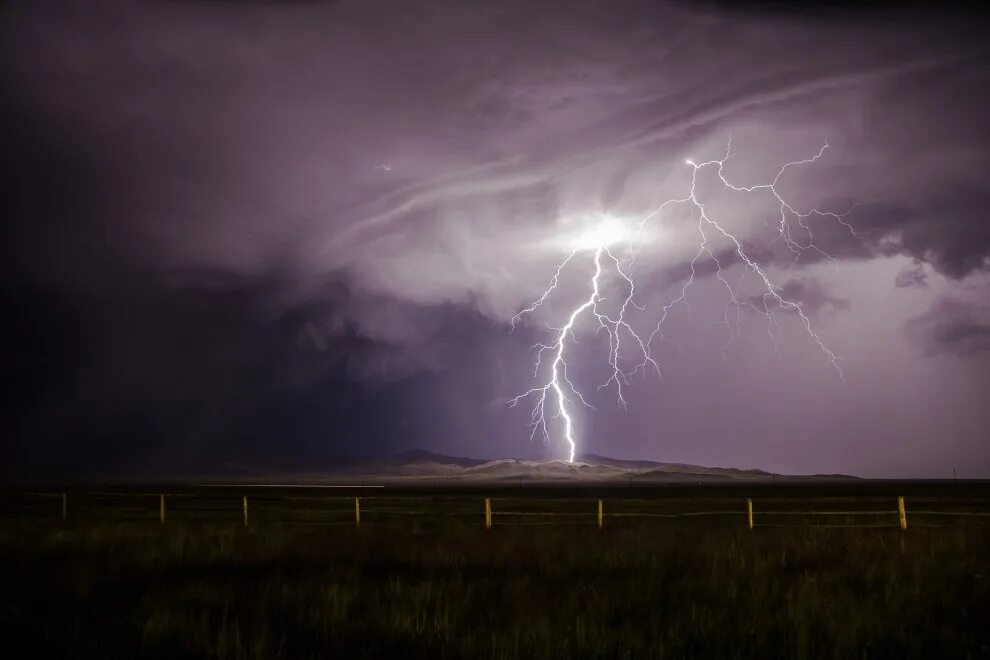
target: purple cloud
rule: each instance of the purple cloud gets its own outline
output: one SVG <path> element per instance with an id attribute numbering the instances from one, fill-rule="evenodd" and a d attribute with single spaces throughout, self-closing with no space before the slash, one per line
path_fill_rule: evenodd
<path id="1" fill-rule="evenodd" d="M 912 395 L 903 382 L 925 383 L 927 400 L 951 405 L 943 385 L 958 366 L 942 354 L 984 355 L 981 313 L 938 302 L 986 276 L 990 242 L 985 216 L 990 132 L 983 103 L 990 75 L 981 26 L 947 17 L 897 20 L 842 10 L 839 20 L 797 12 L 733 11 L 709 3 L 576 2 L 565 13 L 550 4 L 441 2 L 143 3 L 103 0 L 81 11 L 71 2 L 21 3 L 0 9 L 8 145 L 2 156 L 13 176 L 4 233 L 13 250 L 10 300 L 21 336 L 10 364 L 25 383 L 21 438 L 65 416 L 64 426 L 44 432 L 57 443 L 78 416 L 97 438 L 120 414 L 147 431 L 160 419 L 185 420 L 164 436 L 230 448 L 245 431 L 244 411 L 263 411 L 270 427 L 319 445 L 388 447 L 377 418 L 412 419 L 403 443 L 468 443 L 453 453 L 526 451 L 525 426 L 491 403 L 510 395 L 529 376 L 527 349 L 569 299 L 553 300 L 535 323 L 508 334 L 508 319 L 540 294 L 564 253 L 560 244 L 592 213 L 634 220 L 684 192 L 691 172 L 683 160 L 721 157 L 731 134 L 735 151 L 725 173 L 740 186 L 772 180 L 780 165 L 830 146 L 819 163 L 788 169 L 779 187 L 798 210 L 847 211 L 849 227 L 821 214 L 790 226 L 794 241 L 811 246 L 796 257 L 778 237 L 779 210 L 767 196 L 744 199 L 707 187 L 707 200 L 786 294 L 807 304 L 824 339 L 848 360 L 850 379 L 878 379 L 868 391 Z M 641 407 L 622 417 L 619 450 L 717 463 L 737 457 L 733 443 L 765 443 L 752 464 L 771 468 L 793 437 L 795 455 L 830 459 L 795 430 L 819 407 L 858 410 L 813 369 L 827 368 L 785 314 L 775 354 L 758 315 L 743 318 L 731 349 L 723 351 L 725 294 L 708 259 L 698 264 L 699 284 L 663 344 L 669 380 L 643 384 Z M 646 326 L 677 291 L 697 250 L 695 222 L 680 209 L 656 220 L 637 263 Z M 900 329 L 913 316 L 908 333 L 939 363 L 896 378 L 887 367 L 908 355 Z M 769 430 L 747 394 L 756 378 L 769 401 L 803 396 L 811 403 L 777 406 L 781 428 Z M 700 412 L 712 391 L 748 435 L 729 441 L 736 428 Z M 822 471 L 873 469 L 883 449 L 855 448 L 853 465 L 822 467 Z M 742 275 L 725 244 L 711 246 L 735 284 Z M 870 434 L 889 444 L 904 433 L 892 420 Z M 662 401 L 674 401 L 661 425 L 649 415 Z M 986 420 L 971 411 L 960 438 Z M 739 296 L 749 300 L 759 289 L 743 280 Z M 744 372 L 746 358 L 762 365 L 755 376 Z"/>

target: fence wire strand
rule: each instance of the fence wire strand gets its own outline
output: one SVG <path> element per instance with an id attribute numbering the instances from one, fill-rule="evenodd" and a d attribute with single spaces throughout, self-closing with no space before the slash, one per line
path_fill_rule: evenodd
<path id="1" fill-rule="evenodd" d="M 322 496 L 318 495 L 278 496 L 270 491 L 256 495 L 245 495 L 213 495 L 201 493 L 152 493 L 92 491 L 76 493 L 54 492 L 23 492 L 0 496 L 0 516 L 16 515 L 88 522 L 110 516 L 119 521 L 159 521 L 158 501 L 173 503 L 161 513 L 168 521 L 195 522 L 229 518 L 234 522 L 239 518 L 242 498 L 250 502 L 251 525 L 264 524 L 323 526 L 357 526 L 361 523 L 393 524 L 395 517 L 471 519 L 485 520 L 479 496 L 478 508 L 463 508 L 474 497 L 466 495 L 426 495 Z M 941 503 L 954 507 L 950 510 L 905 508 L 906 520 L 898 521 L 899 509 L 864 509 L 834 510 L 761 508 L 800 502 L 809 504 L 842 503 L 873 504 L 890 501 L 893 497 L 786 497 L 748 500 L 732 498 L 628 498 L 602 499 L 537 497 L 491 497 L 490 522 L 499 526 L 536 525 L 589 525 L 609 519 L 671 519 L 713 516 L 738 516 L 755 528 L 786 527 L 852 528 L 947 527 L 964 524 L 961 520 L 949 524 L 926 522 L 925 517 L 990 519 L 988 510 L 957 510 L 961 507 L 990 507 L 990 497 L 909 497 L 910 503 Z M 891 516 L 891 522 L 833 523 L 790 522 L 764 523 L 765 517 L 824 518 L 835 516 Z M 664 510 L 672 505 L 740 501 L 740 509 L 687 511 Z M 359 499 L 364 506 L 360 506 L 361 522 L 349 504 Z M 523 510 L 530 505 L 544 510 Z M 748 513 L 746 501 L 753 506 Z M 639 506 L 644 510 L 628 510 Z"/>

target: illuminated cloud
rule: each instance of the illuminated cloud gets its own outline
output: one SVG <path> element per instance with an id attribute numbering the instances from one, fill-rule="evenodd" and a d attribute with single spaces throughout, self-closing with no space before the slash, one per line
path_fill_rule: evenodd
<path id="1" fill-rule="evenodd" d="M 1 11 L 6 170 L 11 172 L 4 231 L 10 250 L 7 302 L 16 326 L 8 365 L 19 387 L 13 455 L 23 464 L 61 455 L 69 430 L 107 448 L 92 455 L 205 464 L 230 451 L 317 457 L 424 446 L 459 454 L 497 455 L 539 452 L 527 439 L 525 410 L 507 417 L 504 404 L 532 375 L 527 349 L 572 301 L 550 301 L 537 318 L 510 333 L 512 318 L 540 295 L 587 218 L 636 219 L 685 189 L 694 163 L 720 157 L 731 134 L 739 155 L 725 163 L 730 180 L 750 186 L 828 142 L 827 155 L 809 171 L 789 171 L 780 188 L 800 209 L 847 210 L 854 233 L 824 217 L 808 221 L 819 251 L 795 253 L 775 237 L 775 206 L 715 194 L 710 203 L 738 220 L 731 230 L 787 297 L 804 301 L 826 343 L 847 359 L 847 383 L 839 389 L 788 313 L 776 353 L 760 314 L 750 314 L 725 352 L 724 290 L 711 263 L 695 263 L 699 283 L 661 341 L 666 376 L 630 389 L 629 409 L 618 418 L 603 400 L 597 418 L 581 420 L 587 451 L 809 471 L 884 471 L 889 446 L 917 433 L 916 470 L 947 460 L 945 450 L 925 440 L 921 406 L 905 404 L 918 388 L 962 439 L 990 421 L 980 407 L 946 413 L 986 384 L 953 372 L 987 359 L 978 338 L 986 291 L 972 288 L 987 272 L 990 135 L 984 106 L 989 73 L 982 26 L 950 17 L 896 20 L 884 10 L 864 16 L 851 6 L 825 17 L 768 6 L 735 10 L 712 3 L 573 2 L 565 15 L 552 3 L 372 2 L 133 2 L 102 0 L 82 11 L 72 2 L 7 3 Z M 678 295 L 697 251 L 696 217 L 675 212 L 640 237 L 635 269 L 639 303 L 654 311 Z M 871 424 L 870 440 L 853 443 L 842 421 L 858 416 L 882 391 L 900 414 Z M 930 360 L 915 361 L 918 339 L 961 336 L 967 365 L 934 351 Z M 963 330 L 942 331 L 934 320 L 905 335 L 904 323 L 931 310 L 962 322 Z M 733 282 L 744 267 L 729 245 L 714 251 Z M 965 299 L 974 317 L 935 304 L 942 295 Z M 947 393 L 946 382 L 965 383 L 964 395 Z"/>

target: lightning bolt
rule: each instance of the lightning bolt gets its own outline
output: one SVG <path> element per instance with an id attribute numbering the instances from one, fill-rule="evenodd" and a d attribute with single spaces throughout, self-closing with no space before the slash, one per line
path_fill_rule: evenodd
<path id="1" fill-rule="evenodd" d="M 662 338 L 664 325 L 678 305 L 688 306 L 688 291 L 698 278 L 697 265 L 707 258 L 714 264 L 716 277 L 728 294 L 724 320 L 730 343 L 733 338 L 733 325 L 730 321 L 731 310 L 736 309 L 735 334 L 740 337 L 741 311 L 748 310 L 766 317 L 768 334 L 776 349 L 778 324 L 774 310 L 784 310 L 796 313 L 809 339 L 842 378 L 841 359 L 822 341 L 800 301 L 789 299 L 772 280 L 765 268 L 749 255 L 741 240 L 709 212 L 696 193 L 699 173 L 711 169 L 724 189 L 739 193 L 762 193 L 770 195 L 779 208 L 779 218 L 775 221 L 778 241 L 783 242 L 797 261 L 805 252 L 812 251 L 836 263 L 834 258 L 816 246 L 809 219 L 825 217 L 836 222 L 856 238 L 861 236 L 847 220 L 856 205 L 841 213 L 813 208 L 802 212 L 785 200 L 776 187 L 788 168 L 814 164 L 822 158 L 829 147 L 827 143 L 812 157 L 784 164 L 769 183 L 747 186 L 735 185 L 726 178 L 724 166 L 732 156 L 732 141 L 730 136 L 723 158 L 699 163 L 685 161 L 692 169 L 689 189 L 684 197 L 666 200 L 636 222 L 639 234 L 643 237 L 648 222 L 660 219 L 669 208 L 685 205 L 697 220 L 698 248 L 690 263 L 690 274 L 679 289 L 678 295 L 658 309 L 656 325 L 645 339 L 628 323 L 631 309 L 645 311 L 635 300 L 635 282 L 626 271 L 636 259 L 638 250 L 629 249 L 626 268 L 614 249 L 615 239 L 603 235 L 595 244 L 572 250 L 559 265 L 542 295 L 511 319 L 512 328 L 543 305 L 558 288 L 564 271 L 587 252 L 591 254 L 594 271 L 589 280 L 587 297 L 572 309 L 561 327 L 548 326 L 554 333 L 551 343 L 537 343 L 530 348 L 535 351 L 534 378 L 538 378 L 547 353 L 551 355 L 549 372 L 543 382 L 509 400 L 508 405 L 514 407 L 527 400 L 533 402 L 530 414 L 531 440 L 541 435 L 547 444 L 551 443 L 550 419 L 563 418 L 563 437 L 570 462 L 574 461 L 577 446 L 574 429 L 573 409 L 577 404 L 594 410 L 568 375 L 567 350 L 578 343 L 575 326 L 585 315 L 597 325 L 596 334 L 605 331 L 609 344 L 608 361 L 610 376 L 597 389 L 615 388 L 618 403 L 625 409 L 628 405 L 624 393 L 631 377 L 650 368 L 661 376 L 660 365 L 653 356 L 653 343 Z M 744 266 L 743 275 L 734 288 L 725 276 L 722 263 L 712 247 L 712 239 L 720 237 L 729 245 L 730 258 Z M 620 306 L 611 314 L 603 310 L 602 279 L 608 269 L 623 291 Z M 745 276 L 754 276 L 760 289 L 759 304 L 739 298 Z"/>
<path id="2" fill-rule="evenodd" d="M 612 368 L 611 376 L 599 389 L 615 384 L 619 403 L 624 407 L 628 406 L 622 390 L 631 373 L 620 367 L 620 356 L 624 338 L 634 342 L 645 364 L 652 364 L 659 370 L 659 365 L 652 359 L 648 345 L 627 322 L 627 315 L 630 307 L 642 310 L 634 301 L 635 284 L 622 268 L 620 260 L 605 243 L 594 249 L 594 272 L 590 281 L 590 294 L 580 305 L 573 309 L 564 325 L 554 329 L 557 334 L 552 344 L 537 343 L 532 347 L 537 352 L 534 377 L 538 375 L 544 353 L 550 351 L 553 355 L 550 378 L 544 385 L 530 389 L 509 401 L 512 407 L 530 396 L 536 401 L 531 412 L 532 439 L 540 431 L 548 443 L 550 437 L 546 412 L 547 396 L 552 395 L 558 414 L 564 419 L 564 439 L 568 447 L 568 460 L 573 463 L 576 447 L 573 430 L 573 419 L 567 408 L 575 399 L 585 406 L 592 408 L 567 375 L 565 352 L 568 336 L 575 343 L 574 325 L 586 311 L 598 323 L 598 331 L 605 330 L 609 339 L 609 353 L 608 362 Z M 601 294 L 600 283 L 603 272 L 603 263 L 606 259 L 626 286 L 621 306 L 616 314 L 611 315 L 601 310 L 599 305 L 604 299 Z M 544 294 L 529 307 L 518 313 L 512 320 L 513 327 L 523 317 L 542 305 L 556 288 L 562 271 L 580 250 L 574 250 L 561 264 Z"/>

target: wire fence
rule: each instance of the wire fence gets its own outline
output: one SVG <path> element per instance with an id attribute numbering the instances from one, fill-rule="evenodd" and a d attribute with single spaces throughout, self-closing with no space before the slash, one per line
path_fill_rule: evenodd
<path id="1" fill-rule="evenodd" d="M 486 497 L 460 495 L 417 495 L 331 496 L 287 494 L 179 493 L 87 492 L 17 493 L 0 495 L 0 521 L 55 522 L 81 524 L 114 522 L 201 523 L 238 523 L 248 527 L 283 525 L 350 526 L 400 524 L 411 520 L 483 526 L 488 529 L 505 526 L 618 526 L 651 521 L 715 521 L 728 525 L 744 525 L 750 529 L 768 527 L 877 528 L 939 527 L 990 524 L 990 497 L 868 497 L 678 498 Z"/>

